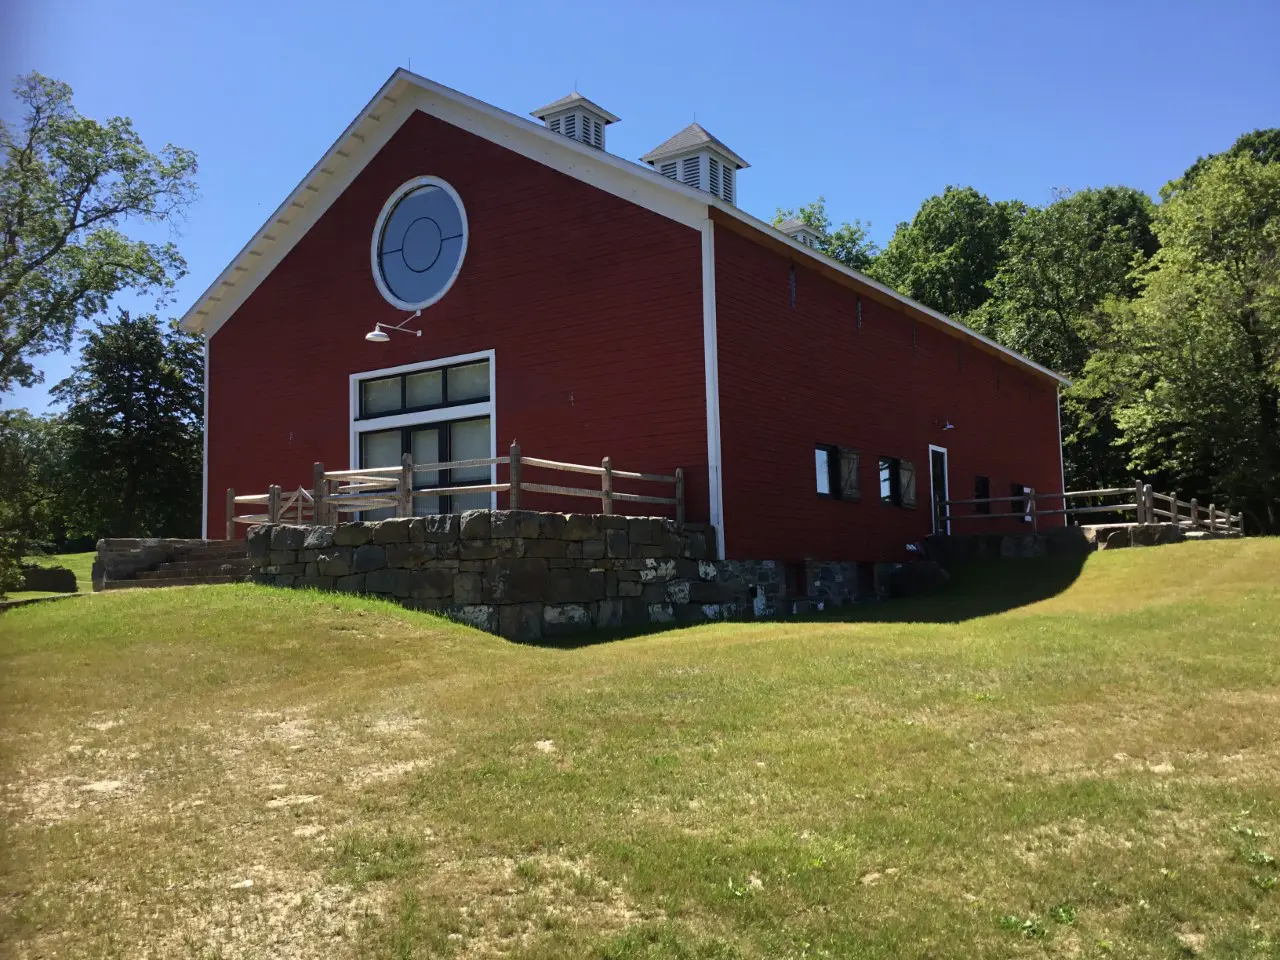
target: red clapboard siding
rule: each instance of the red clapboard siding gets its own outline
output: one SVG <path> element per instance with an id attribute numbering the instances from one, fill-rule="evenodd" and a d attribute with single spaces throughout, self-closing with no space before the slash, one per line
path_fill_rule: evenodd
<path id="1" fill-rule="evenodd" d="M 618 468 L 663 473 L 685 467 L 690 520 L 708 520 L 707 460 L 699 233 L 423 113 L 415 113 L 209 342 L 209 535 L 223 535 L 225 489 L 264 493 L 270 483 L 310 486 L 312 462 L 322 460 L 331 470 L 349 466 L 349 374 L 477 351 L 496 349 L 496 421 L 499 455 L 517 438 L 528 455 L 593 464 L 608 454 Z M 451 291 L 410 325 L 425 330 L 421 338 L 395 334 L 390 343 L 373 344 L 362 339 L 375 322 L 399 323 L 405 315 L 381 299 L 371 276 L 369 250 L 374 223 L 386 199 L 404 182 L 418 175 L 437 175 L 455 186 L 466 208 L 471 235 L 463 267 Z M 591 510 L 593 501 L 529 497 L 525 505 Z M 591 487 L 590 476 L 531 474 L 531 480 Z"/>
<path id="2" fill-rule="evenodd" d="M 797 263 L 795 306 L 791 306 L 790 259 L 727 229 L 715 229 L 715 247 L 724 520 L 727 556 L 735 558 L 862 560 L 904 559 L 907 545 L 931 533 L 928 445 L 948 448 L 951 497 L 973 497 L 975 474 L 989 476 L 992 496 L 1007 496 L 1014 481 L 1048 492 L 1062 489 L 1055 385 L 882 303 L 862 296 L 862 327 L 857 324 L 858 299 L 854 291 Z M 813 448 L 818 442 L 850 447 L 861 451 L 861 502 L 834 501 L 816 496 Z M 878 458 L 882 455 L 913 460 L 917 473 L 918 505 L 913 511 L 879 502 Z M 1028 528 L 1015 521 L 955 522 L 954 532 Z M 1041 526 L 1062 524 L 1055 517 Z"/>

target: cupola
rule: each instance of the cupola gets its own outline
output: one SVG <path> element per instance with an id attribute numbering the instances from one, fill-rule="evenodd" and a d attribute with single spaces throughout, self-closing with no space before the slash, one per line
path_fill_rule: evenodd
<path id="1" fill-rule="evenodd" d="M 546 127 L 554 132 L 602 150 L 605 148 L 605 129 L 609 124 L 618 122 L 619 118 L 588 99 L 578 92 L 574 92 L 532 112 L 531 116 L 543 121 Z"/>
<path id="2" fill-rule="evenodd" d="M 662 175 L 713 195 L 729 203 L 736 203 L 736 172 L 749 164 L 700 125 L 696 121 L 640 158 L 643 162 L 648 163 Z"/>
<path id="3" fill-rule="evenodd" d="M 819 232 L 799 218 L 793 216 L 778 225 L 778 229 L 789 237 L 810 248 L 815 248 L 820 240 Z"/>

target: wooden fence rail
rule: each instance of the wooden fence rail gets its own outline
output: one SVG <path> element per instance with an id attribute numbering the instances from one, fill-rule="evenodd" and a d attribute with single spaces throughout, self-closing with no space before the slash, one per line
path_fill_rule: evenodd
<path id="1" fill-rule="evenodd" d="M 510 509 L 519 509 L 523 491 L 600 500 L 600 513 L 613 515 L 616 502 L 656 504 L 673 507 L 677 523 L 685 523 L 685 482 L 682 468 L 676 468 L 672 475 L 642 473 L 613 469 L 611 458 L 605 457 L 599 467 L 523 456 L 518 443 L 512 443 L 508 456 L 415 465 L 410 454 L 404 454 L 400 465 L 332 471 L 326 471 L 322 463 L 313 464 L 313 486 L 283 494 L 280 487 L 273 485 L 267 493 L 237 496 L 231 487 L 226 494 L 226 536 L 233 539 L 236 525 L 270 522 L 292 522 L 300 524 L 335 524 L 343 514 L 392 508 L 397 516 L 414 516 L 414 499 L 498 492 L 509 493 Z M 442 487 L 414 487 L 414 477 L 447 471 L 507 465 L 509 478 L 505 483 L 465 483 Z M 528 481 L 523 474 L 526 468 L 599 476 L 599 489 Z M 673 486 L 673 497 L 622 492 L 615 489 L 616 480 L 646 482 Z M 264 504 L 264 513 L 236 514 L 236 508 L 241 504 Z"/>
<path id="2" fill-rule="evenodd" d="M 1123 516 L 1132 513 L 1139 524 L 1157 523 L 1163 520 L 1192 529 L 1203 529 L 1213 533 L 1244 536 L 1243 514 L 1232 514 L 1229 508 L 1224 511 L 1212 503 L 1206 508 L 1201 507 L 1195 498 L 1184 502 L 1175 495 L 1156 492 L 1149 483 L 1137 482 L 1133 486 L 1105 488 L 1059 493 L 1040 493 L 1030 489 L 1016 496 L 944 500 L 948 522 L 1010 518 L 1021 518 L 1031 523 L 1033 530 L 1038 528 L 1038 518 L 1044 516 L 1076 516 L 1111 513 Z M 997 503 L 1019 504 L 1023 509 L 1011 509 L 1007 512 L 991 512 L 990 505 Z M 971 513 L 954 514 L 950 507 L 970 504 L 976 509 Z M 1105 501 L 1118 498 L 1118 502 L 1100 502 L 1072 505 L 1073 500 Z M 1040 508 L 1044 502 L 1063 504 L 1060 508 Z M 986 505 L 987 512 L 978 512 L 977 505 Z"/>

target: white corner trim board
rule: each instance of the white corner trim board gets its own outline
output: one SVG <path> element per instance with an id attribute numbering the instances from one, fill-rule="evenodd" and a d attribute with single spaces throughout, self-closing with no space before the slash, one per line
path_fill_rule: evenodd
<path id="1" fill-rule="evenodd" d="M 709 521 L 715 529 L 718 558 L 725 559 L 725 545 L 719 391 L 715 275 L 714 225 L 708 216 L 702 223 L 702 280 L 704 371 L 706 399 L 709 507 Z"/>

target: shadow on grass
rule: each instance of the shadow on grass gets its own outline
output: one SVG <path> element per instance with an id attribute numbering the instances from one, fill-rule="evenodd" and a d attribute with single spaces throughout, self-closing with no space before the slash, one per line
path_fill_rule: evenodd
<path id="1" fill-rule="evenodd" d="M 906 622 L 955 623 L 1000 613 L 1047 599 L 1067 590 L 1079 576 L 1087 556 L 1079 554 L 1008 560 L 971 561 L 951 568 L 948 582 L 933 592 L 924 595 L 851 605 L 817 614 L 812 619 L 847 622 Z"/>
<path id="2" fill-rule="evenodd" d="M 814 622 L 955 623 L 1000 613 L 1047 599 L 1068 589 L 1079 576 L 1086 558 L 1085 554 L 1065 555 L 1009 560 L 972 561 L 954 566 L 946 584 L 928 594 L 880 601 L 868 601 L 814 613 L 768 619 L 780 622 Z M 679 629 L 695 629 L 702 624 L 648 624 L 620 630 L 602 631 L 546 638 L 531 643 L 536 646 L 555 649 L 572 649 Z M 758 623 L 769 620 L 752 619 L 741 622 Z"/>

